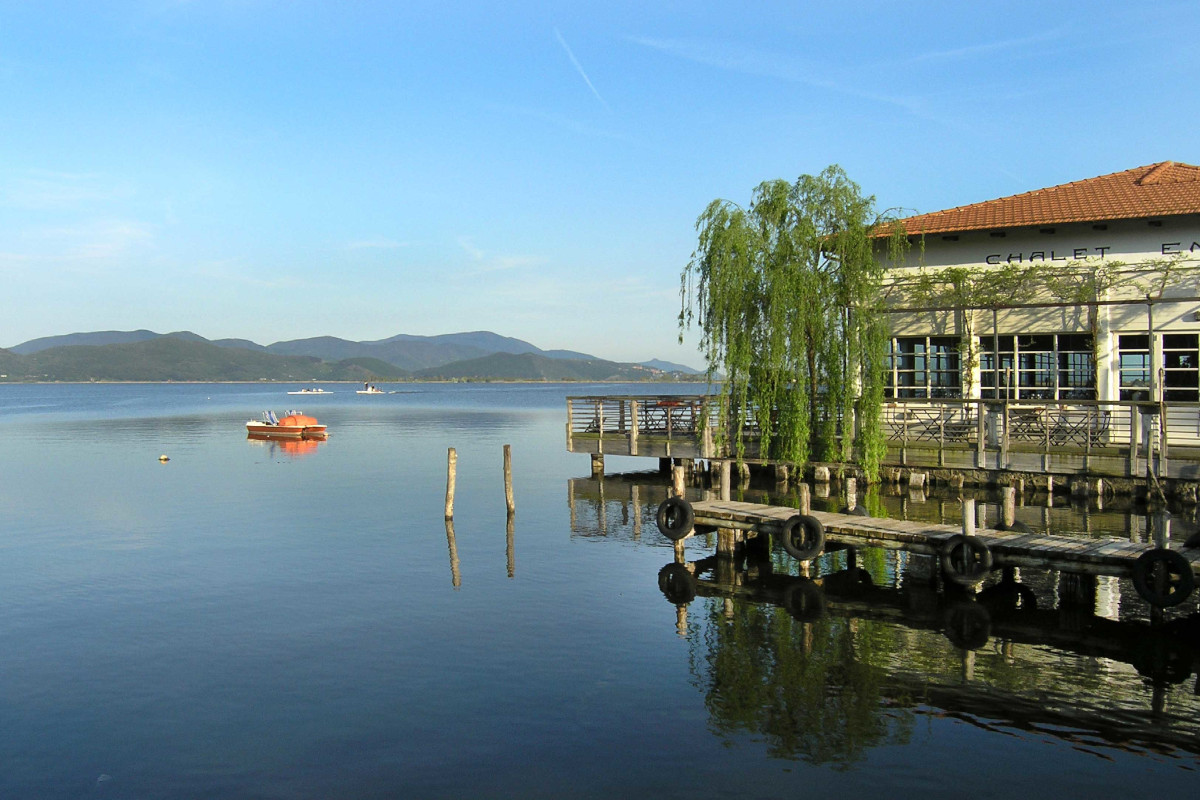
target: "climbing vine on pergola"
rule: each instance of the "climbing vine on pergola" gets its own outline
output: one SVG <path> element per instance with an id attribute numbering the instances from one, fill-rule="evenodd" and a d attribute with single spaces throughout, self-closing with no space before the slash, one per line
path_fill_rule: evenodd
<path id="1" fill-rule="evenodd" d="M 746 432 L 757 431 L 763 457 L 799 465 L 814 460 L 848 462 L 858 459 L 870 479 L 875 479 L 886 448 L 880 420 L 888 330 L 880 293 L 883 270 L 875 249 L 885 241 L 889 260 L 902 257 L 908 242 L 899 228 L 889 229 L 890 217 L 875 212 L 874 203 L 838 166 L 830 166 L 816 176 L 802 175 L 793 185 L 779 179 L 759 184 L 747 209 L 727 200 L 713 200 L 697 220 L 698 245 L 681 276 L 680 337 L 694 322 L 699 328 L 710 381 L 721 378 L 719 440 L 731 436 L 738 459 L 744 458 Z"/>

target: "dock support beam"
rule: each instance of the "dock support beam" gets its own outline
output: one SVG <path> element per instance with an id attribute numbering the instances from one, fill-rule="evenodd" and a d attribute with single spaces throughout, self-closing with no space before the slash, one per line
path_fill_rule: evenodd
<path id="1" fill-rule="evenodd" d="M 604 473 L 604 455 L 601 453 L 591 454 L 591 471 L 592 477 L 602 477 Z"/>

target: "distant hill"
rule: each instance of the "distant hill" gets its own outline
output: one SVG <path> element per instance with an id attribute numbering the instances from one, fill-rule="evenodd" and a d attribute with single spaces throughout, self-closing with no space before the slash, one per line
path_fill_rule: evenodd
<path id="1" fill-rule="evenodd" d="M 355 342 L 333 337 L 319 337 L 274 343 L 266 348 L 269 352 L 292 355 L 308 355 L 323 359 L 361 357 L 379 358 L 400 368 L 414 371 L 487 356 L 496 353 L 523 354 L 537 354 L 552 358 L 593 359 L 591 355 L 569 351 L 544 351 L 529 342 L 484 331 L 427 336 L 402 334 L 376 341 Z"/>
<path id="2" fill-rule="evenodd" d="M 112 344 L 122 344 L 150 340 L 163 335 L 147 330 L 138 330 L 134 331 L 106 331 L 86 333 L 75 333 L 41 338 L 28 341 L 10 348 L 11 352 L 21 355 L 27 355 L 51 348 L 69 346 L 96 346 Z"/>
<path id="3" fill-rule="evenodd" d="M 623 381 L 693 379 L 700 372 L 671 362 L 653 361 L 641 365 L 612 362 L 569 350 L 544 351 L 529 342 L 484 331 L 428 336 L 402 334 L 377 341 L 357 342 L 329 336 L 279 342 L 266 346 L 244 339 L 208 340 L 188 330 L 162 334 L 146 330 L 78 333 L 34 339 L 0 352 L 0 374 L 8 374 L 7 380 L 148 380 L 375 380 L 408 378 L 460 380 L 550 380 Z"/>
<path id="4" fill-rule="evenodd" d="M 220 347 L 208 342 L 197 342 L 170 336 L 160 336 L 154 339 L 120 344 L 57 347 L 39 351 L 24 357 L 8 371 L 9 379 L 35 379 L 69 381 L 200 381 L 253 380 L 374 380 L 406 377 L 406 373 L 383 362 L 326 362 L 310 357 L 288 357 Z"/>

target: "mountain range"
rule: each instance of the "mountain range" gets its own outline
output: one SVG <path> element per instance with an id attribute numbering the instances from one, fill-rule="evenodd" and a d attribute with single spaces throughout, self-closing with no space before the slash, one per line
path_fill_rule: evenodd
<path id="1" fill-rule="evenodd" d="M 33 339 L 0 352 L 0 380 L 82 381 L 95 380 L 140 381 L 307 380 L 579 380 L 588 381 L 697 380 L 703 373 L 686 366 L 658 360 L 638 364 L 613 362 L 569 350 L 542 350 L 529 342 L 484 331 L 425 336 L 402 334 L 374 341 L 353 341 L 327 336 L 278 342 L 266 346 L 242 339 L 210 340 L 188 331 L 161 334 L 148 330 L 77 333 Z"/>

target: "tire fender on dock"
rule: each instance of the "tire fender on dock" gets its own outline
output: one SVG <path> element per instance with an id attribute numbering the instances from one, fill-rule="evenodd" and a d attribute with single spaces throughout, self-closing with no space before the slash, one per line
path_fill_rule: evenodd
<path id="1" fill-rule="evenodd" d="M 672 541 L 681 541 L 691 533 L 694 527 L 695 515 L 691 505 L 687 500 L 679 497 L 669 497 L 659 505 L 656 516 L 656 523 L 661 533 L 668 539 Z"/>
<path id="2" fill-rule="evenodd" d="M 797 514 L 788 519 L 784 524 L 782 535 L 782 542 L 785 550 L 794 558 L 799 561 L 808 561 L 814 559 L 824 551 L 825 535 L 822 523 L 814 516 Z"/>
<path id="3" fill-rule="evenodd" d="M 940 561 L 942 569 L 947 579 L 960 586 L 974 586 L 983 580 L 991 570 L 993 559 L 990 549 L 979 537 L 956 534 L 946 539 L 941 548 Z"/>

